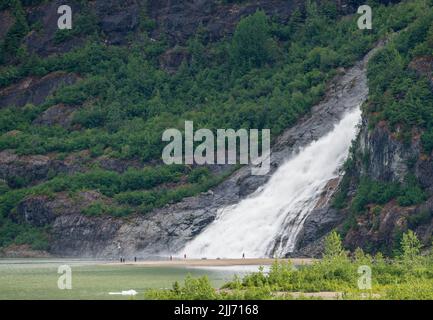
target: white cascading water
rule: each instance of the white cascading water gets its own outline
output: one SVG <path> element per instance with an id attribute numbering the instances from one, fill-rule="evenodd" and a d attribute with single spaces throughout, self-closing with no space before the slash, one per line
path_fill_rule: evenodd
<path id="1" fill-rule="evenodd" d="M 338 177 L 340 169 L 348 155 L 352 140 L 356 137 L 361 116 L 360 108 L 356 108 L 345 115 L 332 131 L 306 147 L 281 166 L 277 170 L 266 184 L 252 195 L 237 204 L 220 210 L 215 220 L 200 234 L 186 245 L 182 252 L 189 257 L 200 258 L 239 258 L 244 254 L 250 258 L 254 258 L 274 256 L 278 257 L 294 250 L 296 239 L 308 214 L 315 208 L 328 182 Z"/>

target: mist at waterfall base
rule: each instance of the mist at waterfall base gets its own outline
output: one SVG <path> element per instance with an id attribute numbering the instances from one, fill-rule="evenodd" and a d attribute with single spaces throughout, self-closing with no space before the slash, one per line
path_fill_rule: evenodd
<path id="1" fill-rule="evenodd" d="M 336 125 L 332 131 L 304 148 L 278 168 L 268 182 L 249 197 L 232 206 L 220 209 L 216 218 L 208 227 L 180 251 L 179 255 L 185 254 L 190 258 L 227 258 L 232 259 L 241 258 L 244 253 L 247 258 L 276 257 L 282 257 L 295 249 L 296 239 L 308 215 L 316 206 L 328 182 L 338 177 L 342 166 L 347 158 L 352 141 L 356 138 L 361 117 L 361 110 L 357 108 L 344 115 L 343 119 Z"/>

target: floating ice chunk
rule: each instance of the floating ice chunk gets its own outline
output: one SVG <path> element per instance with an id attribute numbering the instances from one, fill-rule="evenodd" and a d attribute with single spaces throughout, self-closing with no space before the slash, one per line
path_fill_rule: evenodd
<path id="1" fill-rule="evenodd" d="M 134 290 L 127 290 L 129 291 L 113 292 L 109 292 L 109 295 L 116 295 L 129 296 L 133 296 L 137 295 L 137 292 Z"/>

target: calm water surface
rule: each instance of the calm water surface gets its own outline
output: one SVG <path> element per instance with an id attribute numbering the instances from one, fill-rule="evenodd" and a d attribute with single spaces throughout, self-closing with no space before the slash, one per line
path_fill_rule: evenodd
<path id="1" fill-rule="evenodd" d="M 217 289 L 224 283 L 233 279 L 235 275 L 242 276 L 258 270 L 258 266 L 203 267 L 154 267 L 131 265 L 110 265 L 103 261 L 96 261 L 76 259 L 0 259 L 0 299 L 126 299 L 130 297 L 109 295 L 109 292 L 119 292 L 133 289 L 138 292 L 134 299 L 143 299 L 145 290 L 155 288 L 171 288 L 174 281 L 183 281 L 187 275 L 198 277 L 206 275 Z M 72 290 L 59 290 L 56 283 L 61 275 L 57 273 L 60 265 L 69 265 L 72 270 Z"/>

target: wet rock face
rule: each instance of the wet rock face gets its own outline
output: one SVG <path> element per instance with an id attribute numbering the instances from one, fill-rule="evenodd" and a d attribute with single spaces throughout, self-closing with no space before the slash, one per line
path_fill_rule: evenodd
<path id="1" fill-rule="evenodd" d="M 207 41 L 213 41 L 218 40 L 233 32 L 238 21 L 244 16 L 252 14 L 258 10 L 262 10 L 281 21 L 287 21 L 294 9 L 306 2 L 299 0 L 265 0 L 243 1 L 239 3 L 229 3 L 225 4 L 215 0 L 183 0 L 179 1 L 163 0 L 103 0 L 89 1 L 87 5 L 77 0 L 69 0 L 68 5 L 72 7 L 73 19 L 73 26 L 76 18 L 82 14 L 91 14 L 100 31 L 108 44 L 121 45 L 127 44 L 129 35 L 137 35 L 140 29 L 140 23 L 144 17 L 156 21 L 156 28 L 152 32 L 151 36 L 155 38 L 167 38 L 171 46 L 182 45 L 202 27 L 205 32 Z M 56 12 L 59 6 L 65 4 L 62 0 L 45 1 L 39 5 L 26 8 L 29 25 L 41 24 L 40 30 L 31 32 L 26 36 L 24 41 L 30 53 L 36 53 L 43 56 L 67 52 L 84 44 L 86 35 L 75 36 L 60 43 L 55 41 L 56 34 L 58 30 L 57 21 L 60 15 Z M 0 40 L 13 23 L 13 18 L 8 11 L 0 12 Z M 355 12 L 355 6 L 353 1 L 339 1 L 340 10 L 349 13 Z"/>
<path id="2" fill-rule="evenodd" d="M 237 201 L 236 189 L 232 185 L 233 194 L 226 195 L 225 198 L 219 198 L 225 191 L 219 187 L 212 193 L 208 193 L 185 199 L 179 203 L 156 210 L 146 215 L 138 215 L 127 220 L 105 216 L 101 217 L 87 217 L 80 214 L 80 209 L 64 208 L 61 215 L 56 218 L 51 228 L 51 247 L 50 252 L 57 255 L 88 257 L 115 257 L 124 256 L 128 257 L 153 255 L 166 252 L 171 254 L 182 247 L 187 240 L 191 239 L 210 223 L 214 220 L 218 209 L 223 203 Z M 83 202 L 88 204 L 96 200 L 88 199 Z M 55 204 L 60 200 L 54 200 Z M 84 205 L 78 204 L 79 207 Z"/>
<path id="3" fill-rule="evenodd" d="M 256 10 L 261 9 L 283 21 L 288 19 L 295 6 L 303 1 L 266 0 L 246 1 L 240 4 L 221 4 L 212 0 L 175 1 L 163 0 L 128 0 L 124 1 L 114 0 L 97 0 L 89 3 L 87 9 L 78 1 L 71 0 L 68 4 L 72 7 L 73 19 L 89 9 L 99 29 L 105 38 L 106 43 L 116 45 L 123 45 L 129 42 L 128 36 L 137 34 L 140 28 L 140 21 L 145 18 L 156 21 L 156 27 L 151 36 L 155 38 L 167 38 L 172 46 L 186 44 L 187 39 L 194 35 L 199 27 L 204 28 L 208 42 L 220 39 L 226 35 L 232 33 L 238 21 L 245 15 L 253 14 Z M 65 4 L 60 0 L 55 0 L 27 9 L 28 20 L 31 25 L 37 22 L 42 24 L 41 31 L 33 32 L 26 36 L 25 42 L 30 52 L 45 56 L 69 51 L 84 44 L 85 34 L 72 38 L 60 43 L 56 43 L 57 21 L 59 17 L 57 10 L 60 5 Z M 5 27 L 10 25 L 5 22 Z"/>
<path id="4" fill-rule="evenodd" d="M 138 160 L 126 160 L 111 158 L 104 156 L 94 159 L 91 158 L 88 151 L 71 154 L 64 159 L 58 159 L 55 154 L 43 155 L 19 155 L 9 150 L 0 151 L 0 179 L 5 181 L 13 188 L 20 187 L 19 182 L 25 183 L 27 185 L 35 185 L 55 176 L 59 174 L 73 174 L 79 172 L 85 172 L 89 166 L 96 164 L 103 169 L 114 171 L 121 173 L 125 172 L 129 168 L 134 168 L 138 169 L 143 168 L 143 163 Z"/>
<path id="5" fill-rule="evenodd" d="M 142 5 L 140 5 L 140 1 L 132 0 L 122 1 L 122 2 L 110 0 L 101 0 L 96 2 L 94 9 L 97 17 L 99 17 L 99 25 L 103 33 L 108 35 L 107 39 L 108 43 L 116 45 L 127 44 L 127 37 L 125 37 L 128 33 L 135 32 L 138 28 L 141 15 Z"/>
<path id="6" fill-rule="evenodd" d="M 378 251 L 389 254 L 393 254 L 393 250 L 399 247 L 400 237 L 403 231 L 410 229 L 414 231 L 422 242 L 427 246 L 431 245 L 431 239 L 433 228 L 433 196 L 421 205 L 401 208 L 394 200 L 384 206 L 380 213 L 374 213 L 374 210 L 370 210 L 367 216 L 358 221 L 356 229 L 351 229 L 343 241 L 347 247 L 354 250 L 358 247 L 368 248 L 373 251 Z"/>
<path id="7" fill-rule="evenodd" d="M 421 186 L 426 189 L 430 192 L 433 193 L 433 153 L 428 157 L 422 158 L 417 161 L 415 169 L 415 174 L 417 177 Z"/>
<path id="8" fill-rule="evenodd" d="M 140 5 L 146 1 L 141 1 L 129 0 L 125 1 L 111 0 L 101 0 L 93 1 L 88 3 L 88 9 L 79 1 L 72 0 L 67 3 L 72 9 L 72 28 L 80 15 L 87 14 L 91 14 L 95 23 L 106 38 L 106 43 L 110 44 L 119 45 L 127 43 L 127 35 L 136 31 L 139 25 L 140 14 L 141 10 Z M 28 48 L 31 53 L 36 53 L 42 56 L 47 56 L 58 53 L 64 53 L 83 45 L 85 41 L 86 34 L 72 37 L 60 43 L 55 41 L 56 34 L 58 30 L 57 22 L 60 16 L 57 12 L 59 6 L 65 4 L 64 1 L 58 0 L 47 2 L 35 7 L 29 8 L 27 13 L 30 24 L 41 23 L 42 27 L 40 32 L 32 32 L 25 38 L 25 42 Z"/>
<path id="9" fill-rule="evenodd" d="M 9 151 L 5 150 L 5 151 L 0 152 L 0 178 L 8 181 L 11 187 L 20 187 L 20 185 L 13 185 L 17 183 L 16 179 L 18 178 L 29 183 L 35 184 L 40 181 L 46 179 L 50 173 L 59 173 L 73 171 L 73 168 L 60 161 L 50 159 L 48 156 L 37 155 L 33 156 L 19 156 Z"/>
<path id="10" fill-rule="evenodd" d="M 111 218 L 106 216 L 99 218 L 92 218 L 84 216 L 81 213 L 84 208 L 97 201 L 106 201 L 107 199 L 97 191 L 85 191 L 78 193 L 77 197 L 71 198 L 67 193 L 61 193 L 57 194 L 52 198 L 45 196 L 30 196 L 19 203 L 16 213 L 12 217 L 16 222 L 25 223 L 38 227 L 50 225 L 52 231 L 50 234 L 50 252 L 59 256 L 84 256 L 93 257 L 102 256 L 101 250 L 111 245 L 116 233 L 122 224 L 123 220 Z"/>
<path id="11" fill-rule="evenodd" d="M 27 9 L 27 18 L 30 26 L 31 24 L 40 23 L 42 27 L 40 31 L 34 31 L 30 33 L 25 37 L 24 41 L 30 53 L 36 53 L 42 56 L 47 56 L 58 53 L 63 53 L 68 51 L 83 44 L 83 39 L 78 38 L 74 38 L 58 44 L 55 40 L 55 37 L 58 30 L 57 22 L 60 16 L 57 12 L 59 7 L 65 4 L 63 0 L 54 0 L 45 2 L 40 5 L 35 7 L 31 7 Z M 71 7 L 73 15 L 80 12 L 81 7 L 78 1 L 71 0 L 67 4 Z"/>
<path id="12" fill-rule="evenodd" d="M 252 14 L 259 9 L 263 10 L 268 14 L 278 18 L 283 21 L 287 20 L 294 8 L 301 1 L 286 1 L 272 0 L 246 1 L 240 4 L 228 4 L 224 5 L 218 4 L 214 1 L 204 0 L 183 1 L 155 0 L 150 0 L 148 3 L 148 10 L 152 19 L 156 20 L 158 24 L 158 29 L 154 32 L 154 36 L 160 36 L 163 32 L 168 36 L 171 43 L 184 44 L 189 37 L 195 34 L 196 30 L 201 26 L 206 32 L 208 41 L 214 41 L 219 39 L 228 34 L 232 33 L 238 21 L 244 16 Z"/>
<path id="13" fill-rule="evenodd" d="M 170 73 L 174 73 L 179 67 L 182 63 L 183 61 L 187 61 L 189 59 L 190 55 L 186 49 L 182 48 L 175 48 L 167 50 L 164 54 L 160 55 L 159 62 L 161 67 L 165 70 Z"/>
<path id="14" fill-rule="evenodd" d="M 298 236 L 295 253 L 296 256 L 317 257 L 321 256 L 323 249 L 323 238 L 344 220 L 344 215 L 339 211 L 331 207 L 331 201 L 340 183 L 341 178 L 337 178 L 330 181 L 325 189 L 314 210 L 307 217 L 302 230 Z"/>
<path id="15" fill-rule="evenodd" d="M 17 210 L 18 217 L 22 218 L 25 222 L 33 226 L 40 227 L 47 225 L 51 223 L 55 220 L 55 216 L 47 202 L 47 198 L 43 196 L 36 197 L 30 198 L 22 202 L 18 205 Z"/>
<path id="16" fill-rule="evenodd" d="M 393 138 L 387 129 L 385 124 L 378 126 L 371 131 L 368 128 L 368 121 L 364 120 L 363 126 L 361 131 L 360 140 L 360 152 L 364 158 L 364 172 L 360 173 L 380 181 L 394 181 L 403 182 L 408 172 L 408 167 L 409 159 L 415 154 L 419 153 L 419 145 L 405 145 Z"/>
<path id="17" fill-rule="evenodd" d="M 51 243 L 50 252 L 56 255 L 61 256 L 99 257 L 103 257 L 103 249 L 111 245 L 118 246 L 112 240 L 122 224 L 121 220 L 107 217 L 99 218 L 91 218 L 78 214 L 63 214 L 52 224 Z"/>
<path id="18" fill-rule="evenodd" d="M 422 187 L 428 189 L 433 190 L 433 162 L 431 156 L 427 155 L 423 155 L 423 151 L 420 140 L 418 135 L 408 143 L 398 139 L 391 134 L 387 128 L 386 124 L 381 123 L 372 130 L 369 130 L 368 120 L 364 119 L 361 131 L 358 150 L 364 157 L 363 163 L 359 169 L 361 175 L 366 175 L 375 180 L 387 182 L 403 182 L 407 175 L 413 170 Z"/>
<path id="19" fill-rule="evenodd" d="M 73 119 L 73 113 L 77 108 L 69 106 L 63 104 L 59 104 L 51 107 L 46 110 L 33 121 L 33 124 L 40 125 L 44 125 L 51 126 L 58 125 L 66 128 L 70 127 Z"/>
<path id="20" fill-rule="evenodd" d="M 338 210 L 334 209 L 328 205 L 324 207 L 316 209 L 308 216 L 301 234 L 299 234 L 298 239 L 296 253 L 297 256 L 318 257 L 321 255 L 323 249 L 321 243 L 324 236 L 325 236 L 341 223 L 344 217 Z"/>
<path id="21" fill-rule="evenodd" d="M 18 83 L 0 90 L 0 109 L 9 106 L 21 107 L 27 104 L 39 105 L 43 103 L 47 97 L 54 93 L 55 90 L 64 85 L 70 85 L 76 82 L 79 78 L 75 75 L 62 72 L 55 72 L 40 78 L 31 77 L 25 79 Z"/>
<path id="22" fill-rule="evenodd" d="M 406 177 L 410 174 L 414 174 L 421 186 L 430 196 L 433 191 L 433 166 L 432 155 L 424 155 L 419 136 L 419 134 L 415 134 L 411 141 L 404 142 L 391 133 L 383 121 L 370 130 L 368 119 L 364 118 L 357 147 L 359 157 L 356 171 L 359 176 L 363 175 L 375 180 L 385 182 L 395 182 L 404 183 Z M 357 217 L 356 226 L 351 227 L 343 242 L 348 248 L 353 249 L 360 247 L 391 254 L 393 250 L 399 246 L 399 236 L 408 229 L 414 230 L 426 246 L 431 244 L 431 239 L 433 220 L 433 198 L 429 198 L 425 203 L 408 207 L 402 207 L 394 200 L 384 205 L 383 208 L 379 206 L 366 208 L 367 212 L 361 216 Z M 410 221 L 415 221 L 411 226 Z M 341 213 L 345 215 L 345 210 Z"/>

